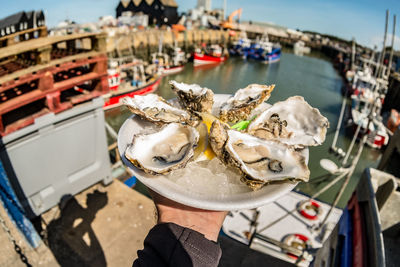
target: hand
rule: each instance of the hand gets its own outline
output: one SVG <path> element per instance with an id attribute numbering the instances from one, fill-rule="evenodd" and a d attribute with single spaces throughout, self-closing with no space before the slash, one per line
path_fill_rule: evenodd
<path id="1" fill-rule="evenodd" d="M 203 234 L 208 240 L 216 241 L 223 222 L 227 214 L 227 211 L 212 211 L 199 209 L 187 206 L 173 201 L 158 194 L 153 191 L 149 190 L 158 211 L 158 223 L 174 223 L 183 227 L 189 228 Z"/>

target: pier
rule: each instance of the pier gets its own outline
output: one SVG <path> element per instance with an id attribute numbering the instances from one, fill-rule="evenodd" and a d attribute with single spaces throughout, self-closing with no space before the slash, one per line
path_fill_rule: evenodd
<path id="1" fill-rule="evenodd" d="M 144 30 L 132 31 L 127 33 L 121 32 L 107 37 L 106 46 L 107 52 L 110 56 L 117 57 L 131 55 L 135 55 L 139 57 L 147 59 L 151 53 L 158 51 L 158 48 L 161 40 L 163 47 L 173 47 L 175 44 L 188 52 L 193 52 L 195 45 L 200 46 L 201 43 L 218 44 L 222 44 L 226 45 L 237 37 L 230 36 L 228 31 L 221 30 L 203 29 L 189 30 L 182 32 L 178 32 L 171 30 L 148 29 Z"/>

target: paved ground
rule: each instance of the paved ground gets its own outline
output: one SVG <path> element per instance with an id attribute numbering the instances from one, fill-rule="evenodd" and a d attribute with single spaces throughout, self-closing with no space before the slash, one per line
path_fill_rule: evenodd
<path id="1" fill-rule="evenodd" d="M 62 208 L 56 207 L 44 214 L 42 226 L 47 229 L 47 247 L 43 243 L 38 250 L 31 250 L 25 243 L 21 236 L 18 237 L 26 252 L 29 262 L 34 266 L 131 266 L 133 261 L 137 256 L 137 250 L 143 248 L 143 241 L 148 232 L 155 222 L 155 210 L 153 202 L 148 198 L 133 190 L 116 180 L 109 186 L 96 185 L 75 196 L 62 204 Z M 0 242 L 8 246 L 0 248 L 0 266 L 24 266 L 18 257 L 10 243 L 6 239 L 5 233 L 0 229 Z"/>
<path id="2" fill-rule="evenodd" d="M 4 219 L 7 226 L 11 231 L 12 237 L 16 240 L 19 247 L 21 247 L 22 251 L 26 256 L 30 264 L 34 266 L 42 266 L 44 267 L 57 266 L 56 260 L 51 252 L 43 242 L 37 249 L 32 249 L 11 221 L 2 205 L 0 203 L 0 216 Z M 21 267 L 26 266 L 21 260 L 19 255 L 15 251 L 13 243 L 9 239 L 5 231 L 0 226 L 0 266 L 4 266 Z"/>

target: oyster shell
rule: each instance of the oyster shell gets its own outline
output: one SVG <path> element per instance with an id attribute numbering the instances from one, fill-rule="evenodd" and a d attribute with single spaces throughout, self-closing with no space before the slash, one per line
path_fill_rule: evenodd
<path id="1" fill-rule="evenodd" d="M 193 124 L 191 116 L 187 111 L 177 108 L 173 106 L 167 102 L 161 97 L 155 94 L 148 94 L 143 96 L 141 95 L 137 95 L 132 98 L 129 97 L 123 98 L 122 102 L 130 109 L 133 113 L 138 115 L 144 119 L 157 123 L 162 124 L 176 122 L 184 123 Z"/>
<path id="2" fill-rule="evenodd" d="M 221 121 L 228 122 L 235 122 L 247 119 L 252 110 L 262 103 L 268 99 L 275 86 L 276 85 L 269 85 L 249 84 L 246 88 L 240 89 L 229 99 L 226 104 L 222 106 L 220 112 L 219 117 Z"/>
<path id="3" fill-rule="evenodd" d="M 196 84 L 192 84 L 180 83 L 176 81 L 170 81 L 169 83 L 172 89 L 176 94 L 180 102 L 181 106 L 190 111 L 195 112 L 204 112 L 211 113 L 212 107 L 214 102 L 213 98 L 214 94 L 210 89 L 200 86 Z"/>
<path id="4" fill-rule="evenodd" d="M 250 123 L 247 129 L 248 133 L 263 139 L 272 140 L 276 140 L 289 145 L 294 145 L 298 147 L 319 145 L 324 142 L 329 122 L 327 118 L 321 115 L 318 109 L 312 107 L 300 96 L 293 96 L 284 101 L 278 102 L 263 112 L 255 119 Z"/>
<path id="5" fill-rule="evenodd" d="M 283 181 L 291 179 L 304 181 L 308 181 L 310 173 L 305 161 L 305 157 L 291 146 L 275 141 L 264 140 L 245 133 L 229 129 L 219 121 L 214 121 L 211 128 L 210 135 L 210 142 L 213 150 L 221 161 L 237 169 L 243 174 L 244 182 L 253 189 L 257 189 L 266 183 L 278 181 Z"/>
<path id="6" fill-rule="evenodd" d="M 161 131 L 149 134 L 139 134 L 134 136 L 132 144 L 128 146 L 125 152 L 125 157 L 137 167 L 147 173 L 155 175 L 161 174 L 165 174 L 173 170 L 185 167 L 188 161 L 192 158 L 199 139 L 199 134 L 195 128 L 187 125 L 183 125 L 179 123 L 171 123 L 162 127 Z"/>

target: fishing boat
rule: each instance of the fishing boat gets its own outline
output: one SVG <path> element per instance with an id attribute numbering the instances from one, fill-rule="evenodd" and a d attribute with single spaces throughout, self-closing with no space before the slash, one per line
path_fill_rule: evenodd
<path id="1" fill-rule="evenodd" d="M 230 55 L 236 56 L 240 56 L 244 57 L 244 53 L 250 49 L 252 42 L 252 40 L 248 39 L 246 33 L 244 32 L 242 32 L 239 40 L 235 41 L 232 46 L 229 50 Z"/>
<path id="2" fill-rule="evenodd" d="M 108 94 L 102 95 L 106 100 L 103 108 L 109 109 L 120 105 L 120 99 L 126 97 L 132 97 L 135 95 L 142 95 L 156 91 L 160 83 L 162 77 L 158 71 L 156 66 L 152 65 L 145 66 L 143 61 L 130 57 L 126 57 L 122 58 L 117 58 L 109 60 L 108 79 L 110 90 Z"/>
<path id="3" fill-rule="evenodd" d="M 186 54 L 182 49 L 177 46 L 173 48 L 172 54 L 171 56 L 166 53 L 160 52 L 154 53 L 151 55 L 152 59 L 152 63 L 156 65 L 159 72 L 163 75 L 167 75 L 176 73 L 180 72 L 184 69 L 184 65 L 187 63 L 187 59 Z"/>
<path id="4" fill-rule="evenodd" d="M 194 65 L 211 64 L 215 64 L 220 63 L 226 61 L 227 57 L 223 50 L 225 50 L 219 45 L 211 45 L 209 46 L 203 46 L 203 49 L 196 49 L 193 56 L 194 60 Z"/>
<path id="5" fill-rule="evenodd" d="M 279 43 L 273 43 L 269 41 L 268 36 L 269 35 L 263 35 L 262 37 L 253 41 L 250 47 L 248 48 L 243 49 L 243 56 L 246 58 L 250 58 L 255 59 L 267 64 L 273 63 L 279 61 L 281 56 L 281 47 Z"/>

